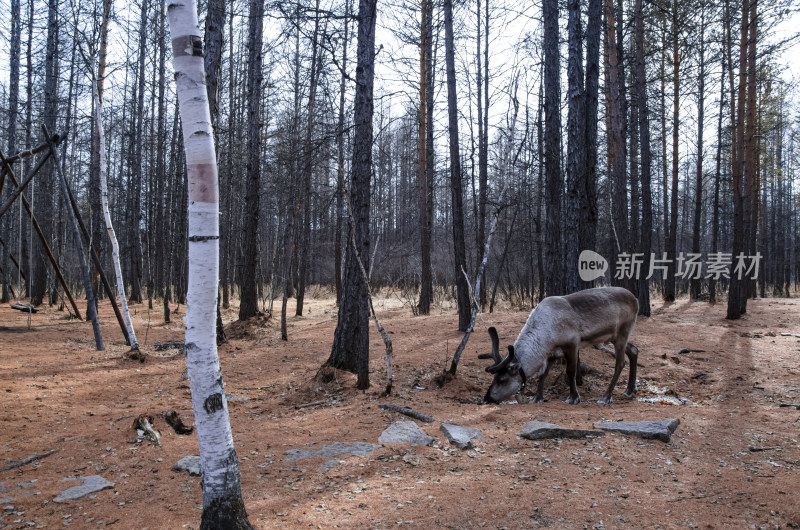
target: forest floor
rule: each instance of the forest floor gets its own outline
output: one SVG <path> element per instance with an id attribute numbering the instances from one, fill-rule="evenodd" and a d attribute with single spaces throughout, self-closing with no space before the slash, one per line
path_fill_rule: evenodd
<path id="1" fill-rule="evenodd" d="M 747 314 L 737 322 L 725 321 L 725 304 L 692 303 L 654 304 L 653 317 L 640 319 L 631 338 L 640 350 L 639 385 L 666 389 L 666 397 L 647 402 L 622 398 L 628 368 L 623 373 L 610 406 L 596 404 L 612 374 L 613 358 L 599 350 L 584 350 L 581 360 L 596 371 L 586 377 L 580 405 L 567 405 L 562 366 L 555 367 L 548 378 L 545 403 L 479 405 L 491 379 L 477 354 L 491 350 L 487 326 L 497 326 L 503 344 L 513 341 L 528 313 L 509 310 L 482 315 L 463 355 L 457 378 L 439 389 L 435 383 L 461 339 L 453 309 L 439 308 L 429 317 L 416 317 L 391 296 L 376 306 L 394 344 L 394 392 L 382 398 L 385 382 L 384 348 L 379 334 L 371 329 L 371 389 L 357 392 L 353 374 L 341 372 L 325 383 L 315 377 L 330 351 L 337 310 L 331 298 L 310 300 L 303 317 L 290 317 L 287 343 L 280 340 L 279 321 L 262 317 L 244 325 L 234 322 L 234 309 L 224 312 L 231 341 L 219 349 L 248 514 L 255 528 L 381 528 L 397 526 L 463 528 L 649 528 L 700 527 L 775 528 L 800 527 L 800 411 L 780 403 L 800 403 L 800 340 L 781 332 L 800 333 L 800 298 L 750 300 Z M 182 341 L 183 307 L 164 325 L 159 311 L 134 304 L 134 322 L 147 362 L 124 359 L 127 349 L 106 301 L 100 310 L 107 350 L 96 352 L 90 326 L 49 308 L 34 315 L 28 330 L 27 315 L 0 305 L 0 469 L 33 455 L 53 454 L 0 473 L 0 528 L 198 528 L 201 512 L 200 478 L 171 468 L 181 457 L 198 454 L 195 435 L 179 436 L 165 423 L 163 412 L 176 409 L 187 424 L 193 423 L 190 393 L 182 375 L 186 363 L 179 350 L 154 351 L 155 341 Z M 611 433 L 595 439 L 529 441 L 516 435 L 532 419 L 589 430 L 596 421 L 670 419 L 681 419 L 670 443 Z M 338 441 L 375 443 L 392 422 L 410 418 L 378 408 L 380 404 L 397 404 L 432 416 L 438 421 L 418 425 L 437 440 L 430 446 L 382 445 L 369 454 L 292 458 L 293 450 L 317 451 Z M 485 439 L 468 451 L 451 447 L 440 429 L 441 421 L 479 428 Z M 64 490 L 79 483 L 63 479 L 99 474 L 115 486 L 76 500 L 53 501 Z M 131 422 L 140 414 L 152 415 L 161 434 L 161 447 L 138 439 Z M 705 351 L 678 355 L 682 347 Z M 674 405 L 676 395 L 689 401 Z"/>

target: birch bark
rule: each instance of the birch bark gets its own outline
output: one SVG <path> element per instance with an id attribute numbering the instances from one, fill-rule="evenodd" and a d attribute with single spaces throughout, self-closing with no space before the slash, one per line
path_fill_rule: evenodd
<path id="1" fill-rule="evenodd" d="M 129 313 L 127 302 L 120 261 L 119 244 L 113 227 L 108 204 L 108 190 L 106 174 L 107 161 L 105 155 L 105 144 L 104 131 L 102 123 L 102 101 L 100 97 L 96 79 L 94 79 L 92 85 L 96 114 L 95 132 L 98 145 L 98 173 L 101 190 L 101 206 L 108 236 L 112 246 L 112 259 L 117 287 L 124 320 L 128 333 L 132 350 L 138 350 L 139 348 Z"/>
<path id="2" fill-rule="evenodd" d="M 173 51 L 173 61 L 186 157 L 188 182 L 189 260 L 186 324 L 186 343 L 187 365 L 196 424 L 203 480 L 203 510 L 201 528 L 250 528 L 242 496 L 238 460 L 235 452 L 217 351 L 215 330 L 217 289 L 219 273 L 219 210 L 216 156 L 206 89 L 201 37 L 198 25 L 196 2 L 174 3 L 168 0 L 167 7 Z"/>

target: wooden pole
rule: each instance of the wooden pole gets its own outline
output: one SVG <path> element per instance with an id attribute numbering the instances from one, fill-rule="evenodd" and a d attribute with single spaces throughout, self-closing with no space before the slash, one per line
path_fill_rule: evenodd
<path id="1" fill-rule="evenodd" d="M 18 270 L 22 279 L 26 281 L 27 281 L 27 278 L 25 274 L 20 267 L 20 266 L 12 253 L 9 250 L 9 258 L 10 258 L 12 262 Z M 4 240 L 0 236 L 0 245 L 7 246 Z"/>
<path id="2" fill-rule="evenodd" d="M 72 221 L 76 250 L 78 255 L 86 293 L 87 301 L 87 315 L 91 319 L 97 351 L 101 351 L 105 350 L 98 320 L 96 303 L 90 277 L 82 242 L 77 217 L 73 211 Z M 69 196 L 67 188 L 67 183 L 59 162 L 58 154 L 45 125 L 41 125 L 46 139 L 50 142 L 50 151 L 58 174 L 62 192 L 64 196 L 65 200 L 69 201 Z"/>
<path id="3" fill-rule="evenodd" d="M 24 207 L 31 220 L 32 225 L 38 236 L 41 244 L 53 267 L 58 279 L 62 286 L 78 319 L 82 320 L 81 314 L 77 307 L 73 297 L 48 244 L 24 194 L 20 196 Z M 11 179 L 12 184 L 18 187 L 18 182 L 8 161 L 0 148 L 0 159 L 7 174 Z M 53 138 L 53 143 L 57 144 L 58 138 Z M 51 151 L 45 155 L 45 158 L 49 158 Z"/>
<path id="4" fill-rule="evenodd" d="M 9 165 L 21 159 L 29 157 L 47 150 L 49 144 L 46 142 L 42 144 L 31 149 L 27 151 L 20 152 L 7 158 L 6 161 Z M 62 139 L 59 135 L 54 135 L 53 141 L 56 145 L 60 144 Z"/>
<path id="5" fill-rule="evenodd" d="M 76 200 L 66 180 L 65 179 L 63 185 L 67 193 L 69 202 L 79 227 L 89 246 L 90 254 L 94 264 L 97 269 L 104 287 L 109 295 L 109 299 L 120 327 L 125 338 L 127 344 L 131 345 L 130 335 L 122 315 L 116 301 L 115 293 L 107 279 L 102 267 L 101 261 L 92 243 L 91 238 L 83 220 Z M 134 349 L 138 350 L 138 347 Z"/>
<path id="6" fill-rule="evenodd" d="M 0 217 L 11 207 L 17 198 L 24 190 L 44 164 L 49 158 L 50 154 L 48 153 L 43 157 L 42 157 L 26 178 L 22 182 L 20 185 L 16 186 L 16 189 L 12 192 L 10 197 L 2 207 L 0 207 Z M 0 182 L 0 192 L 2 192 L 2 182 Z"/>

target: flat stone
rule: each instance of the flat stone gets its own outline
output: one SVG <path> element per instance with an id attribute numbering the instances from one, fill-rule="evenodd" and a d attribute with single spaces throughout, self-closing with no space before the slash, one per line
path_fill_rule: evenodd
<path id="1" fill-rule="evenodd" d="M 397 421 L 384 430 L 377 441 L 382 444 L 402 444 L 425 445 L 429 445 L 436 439 L 428 435 L 413 421 Z"/>
<path id="2" fill-rule="evenodd" d="M 623 422 L 598 422 L 594 424 L 595 428 L 627 434 L 639 436 L 646 439 L 657 439 L 665 442 L 669 442 L 672 435 L 680 423 L 680 419 L 674 418 L 665 420 L 657 421 Z"/>
<path id="3" fill-rule="evenodd" d="M 381 447 L 381 446 L 364 442 L 334 442 L 317 450 L 291 449 L 284 452 L 289 456 L 284 461 L 292 461 L 316 456 L 333 457 L 340 455 L 362 455 L 370 453 Z M 323 469 L 328 469 L 341 462 L 338 458 L 332 458 L 320 467 Z"/>
<path id="4" fill-rule="evenodd" d="M 589 437 L 595 437 L 604 436 L 605 433 L 593 430 L 589 430 L 566 428 L 552 423 L 535 421 L 525 423 L 524 430 L 516 434 L 522 437 L 531 440 L 536 440 L 560 438 L 577 439 L 581 439 Z"/>
<path id="5" fill-rule="evenodd" d="M 172 469 L 175 471 L 187 471 L 190 475 L 201 476 L 201 464 L 199 456 L 186 456 L 173 465 Z"/>
<path id="6" fill-rule="evenodd" d="M 86 495 L 108 489 L 113 488 L 115 484 L 98 475 L 91 475 L 91 476 L 63 479 L 61 480 L 81 480 L 81 485 L 69 488 L 61 492 L 54 500 L 54 502 L 60 503 L 66 500 L 73 500 L 78 499 Z"/>
<path id="7" fill-rule="evenodd" d="M 471 440 L 476 439 L 483 441 L 485 441 L 479 429 L 475 428 L 462 426 L 454 424 L 442 424 L 440 428 L 452 445 L 453 444 L 463 450 L 468 449 L 472 449 L 475 447 Z"/>

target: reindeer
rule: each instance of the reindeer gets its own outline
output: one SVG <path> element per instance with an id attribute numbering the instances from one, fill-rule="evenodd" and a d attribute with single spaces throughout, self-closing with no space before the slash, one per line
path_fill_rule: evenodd
<path id="1" fill-rule="evenodd" d="M 563 355 L 566 360 L 566 379 L 570 387 L 570 394 L 566 401 L 569 405 L 581 402 L 576 383 L 582 384 L 582 378 L 579 373 L 579 348 L 586 346 L 609 342 L 613 343 L 615 348 L 615 370 L 608 389 L 598 403 L 603 404 L 612 404 L 612 394 L 624 365 L 626 354 L 630 365 L 628 384 L 623 396 L 630 397 L 636 392 L 636 376 L 638 349 L 627 341 L 635 325 L 638 311 L 638 300 L 628 289 L 616 287 L 604 287 L 585 290 L 565 296 L 551 296 L 544 299 L 531 313 L 513 345 L 508 345 L 508 353 L 501 359 L 499 353 L 499 339 L 495 327 L 489 329 L 493 347 L 491 354 L 481 354 L 479 358 L 494 358 L 494 364 L 485 370 L 495 377 L 484 399 L 486 403 L 498 403 L 525 390 L 529 377 L 538 379 L 537 389 L 534 402 L 542 402 L 544 380 L 549 370 L 551 361 Z"/>

